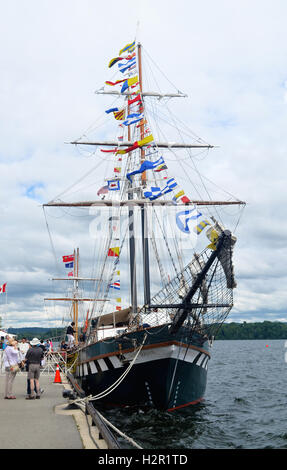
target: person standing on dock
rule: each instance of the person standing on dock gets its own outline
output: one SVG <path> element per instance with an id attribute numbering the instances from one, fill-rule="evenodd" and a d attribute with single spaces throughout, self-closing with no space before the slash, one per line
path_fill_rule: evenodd
<path id="1" fill-rule="evenodd" d="M 24 362 L 26 354 L 30 347 L 29 343 L 28 343 L 26 338 L 22 338 L 22 341 L 18 344 L 21 357 L 21 361 L 22 359 Z"/>
<path id="2" fill-rule="evenodd" d="M 16 397 L 12 395 L 12 388 L 14 380 L 16 376 L 17 370 L 19 359 L 19 351 L 17 345 L 17 341 L 11 339 L 7 345 L 4 351 L 4 364 L 6 376 L 5 385 L 5 392 L 4 399 L 16 399 Z"/>
<path id="3" fill-rule="evenodd" d="M 75 332 L 74 327 L 75 323 L 73 322 L 68 326 L 66 334 L 67 334 L 68 340 L 68 349 L 72 349 L 74 345 L 75 340 L 74 335 Z"/>
<path id="4" fill-rule="evenodd" d="M 26 360 L 29 364 L 28 371 L 28 379 L 30 380 L 31 394 L 28 399 L 34 399 L 34 392 L 33 394 L 34 383 L 36 387 L 36 399 L 40 399 L 40 386 L 39 382 L 41 362 L 44 356 L 43 348 L 38 347 L 41 341 L 37 338 L 33 338 L 33 339 L 30 343 L 32 347 L 28 350 L 26 356 Z"/>

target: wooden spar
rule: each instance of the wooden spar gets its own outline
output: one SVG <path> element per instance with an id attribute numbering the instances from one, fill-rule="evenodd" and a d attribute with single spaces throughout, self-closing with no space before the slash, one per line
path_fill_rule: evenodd
<path id="1" fill-rule="evenodd" d="M 89 301 L 87 302 L 94 301 L 101 301 L 99 302 L 108 301 L 110 300 L 106 299 L 102 299 L 88 298 L 74 297 L 68 298 L 65 297 L 61 298 L 44 298 L 44 301 L 50 300 L 59 301 L 78 301 L 76 302 L 83 301 Z"/>
<path id="2" fill-rule="evenodd" d="M 176 206 L 172 201 L 156 200 L 152 201 L 137 199 L 133 200 L 124 200 L 120 201 L 106 200 L 89 201 L 75 202 L 74 203 L 68 202 L 50 202 L 42 205 L 45 207 L 79 207 L 102 206 L 127 206 L 127 207 L 132 205 L 137 206 L 141 206 L 144 204 L 147 206 Z M 193 200 L 188 203 L 180 204 L 179 203 L 176 207 L 180 208 L 191 205 L 206 206 L 239 205 L 246 205 L 246 202 L 242 201 L 211 201 L 197 200 Z"/>
<path id="3" fill-rule="evenodd" d="M 160 99 L 163 98 L 186 97 L 189 95 L 182 93 L 164 93 L 164 94 L 156 92 L 142 92 L 142 96 L 145 96 L 156 97 Z M 123 93 L 120 92 L 122 91 L 109 91 L 99 90 L 94 93 L 96 94 L 110 95 L 127 96 L 131 96 L 134 94 L 131 92 L 127 91 Z"/>
<path id="4" fill-rule="evenodd" d="M 66 278 L 52 278 L 52 280 L 62 280 L 67 281 L 65 280 L 72 281 L 77 280 L 77 281 L 81 280 L 79 281 L 101 281 L 101 279 L 95 278 L 86 278 L 80 277 L 72 278 L 74 277 L 70 277 Z"/>
<path id="5" fill-rule="evenodd" d="M 185 144 L 173 142 L 157 142 L 153 144 L 153 143 L 144 144 L 142 147 L 148 146 L 160 148 L 180 148 L 214 148 L 215 146 L 208 144 Z M 128 147 L 132 146 L 135 143 L 129 140 L 121 143 L 120 142 L 120 146 L 118 141 L 95 141 L 91 142 L 83 141 L 73 141 L 69 144 L 78 145 L 87 145 L 104 146 L 120 148 L 127 146 Z"/>

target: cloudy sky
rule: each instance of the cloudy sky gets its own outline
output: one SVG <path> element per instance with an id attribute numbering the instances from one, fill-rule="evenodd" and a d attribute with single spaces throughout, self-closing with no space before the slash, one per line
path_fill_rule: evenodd
<path id="1" fill-rule="evenodd" d="M 218 147 L 209 153 L 201 170 L 219 186 L 248 203 L 236 231 L 235 263 L 238 286 L 235 292 L 235 306 L 229 318 L 234 321 L 286 320 L 286 232 L 286 183 L 287 63 L 286 0 L 216 0 L 177 0 L 145 0 L 141 5 L 134 1 L 60 0 L 12 0 L 8 2 L 0 0 L 0 62 L 1 66 L 0 83 L 0 189 L 1 239 L 0 284 L 7 282 L 8 296 L 1 295 L 1 314 L 6 326 L 37 326 L 60 325 L 66 310 L 54 304 L 50 307 L 42 300 L 62 291 L 49 279 L 58 274 L 63 275 L 60 257 L 78 246 L 88 245 L 88 217 L 83 213 L 66 214 L 49 209 L 46 213 L 52 244 L 41 205 L 73 186 L 74 196 L 83 193 L 86 186 L 95 191 L 102 185 L 106 162 L 67 144 L 92 128 L 109 103 L 108 99 L 94 94 L 110 76 L 107 67 L 108 60 L 117 55 L 120 48 L 137 37 L 153 60 L 176 87 L 189 96 L 184 101 L 178 100 L 175 106 L 185 123 L 199 136 Z M 99 137 L 109 137 L 100 126 Z M 92 275 L 94 270 L 86 268 L 85 275 Z M 86 180 L 80 180 L 84 174 L 89 175 Z M 169 91 L 167 81 L 165 91 Z"/>

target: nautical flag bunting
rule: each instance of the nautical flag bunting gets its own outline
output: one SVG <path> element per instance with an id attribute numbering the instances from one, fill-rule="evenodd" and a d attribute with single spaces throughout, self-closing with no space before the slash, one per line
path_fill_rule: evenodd
<path id="1" fill-rule="evenodd" d="M 152 169 L 154 169 L 154 171 L 158 171 L 156 170 L 163 165 L 164 165 L 164 162 L 163 157 L 161 157 L 156 161 L 155 162 L 149 161 L 147 160 L 142 163 L 140 168 L 137 170 L 132 171 L 134 172 L 127 173 L 127 175 L 126 175 L 130 182 L 132 182 L 131 176 L 137 174 L 142 173 L 147 170 Z"/>
<path id="2" fill-rule="evenodd" d="M 135 48 L 135 41 L 133 42 L 128 44 L 123 48 L 119 51 L 119 55 L 122 55 L 123 52 L 133 52 Z"/>
<path id="3" fill-rule="evenodd" d="M 118 180 L 109 180 L 108 183 L 108 187 L 109 191 L 115 191 L 120 190 L 120 181 Z"/>
<path id="4" fill-rule="evenodd" d="M 65 255 L 67 256 L 62 256 L 63 261 L 64 263 L 74 261 L 74 255 Z"/>
<path id="5" fill-rule="evenodd" d="M 138 81 L 138 76 L 136 75 L 135 77 L 129 78 L 125 80 L 124 80 L 120 82 L 124 82 L 121 89 L 121 93 L 122 93 L 126 90 L 131 86 L 135 85 Z M 119 83 L 119 82 L 120 81 L 116 82 Z"/>
<path id="6" fill-rule="evenodd" d="M 177 186 L 177 184 L 174 178 L 171 178 L 167 180 L 166 185 L 165 187 L 161 189 L 160 187 L 151 187 L 149 191 L 145 191 L 144 194 L 145 197 L 150 199 L 151 201 L 157 199 L 157 198 L 170 192 Z"/>
<path id="7" fill-rule="evenodd" d="M 97 195 L 99 196 L 103 194 L 107 194 L 109 191 L 108 185 L 106 185 L 102 187 L 98 190 Z"/>
<path id="8" fill-rule="evenodd" d="M 143 119 L 144 115 L 143 113 L 133 113 L 128 115 L 125 121 L 123 121 L 123 123 L 125 126 L 129 126 L 130 125 L 140 121 Z"/>
<path id="9" fill-rule="evenodd" d="M 65 266 L 65 268 L 73 268 L 74 267 L 74 263 L 72 262 L 68 263 L 66 263 Z"/>
<path id="10" fill-rule="evenodd" d="M 182 211 L 176 214 L 176 222 L 177 226 L 182 232 L 186 233 L 190 233 L 190 228 L 189 230 L 188 222 L 191 220 L 197 220 L 202 214 L 196 212 L 196 208 L 193 208 L 189 210 Z"/>
<path id="11" fill-rule="evenodd" d="M 111 247 L 113 248 L 109 248 L 108 252 L 108 256 L 114 256 L 118 257 L 119 255 L 119 247 Z"/>

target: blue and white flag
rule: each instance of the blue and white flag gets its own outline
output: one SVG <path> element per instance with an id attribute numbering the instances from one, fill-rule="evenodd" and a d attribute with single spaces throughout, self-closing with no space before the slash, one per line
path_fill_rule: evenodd
<path id="1" fill-rule="evenodd" d="M 147 160 L 143 162 L 138 170 L 134 170 L 133 172 L 127 173 L 127 175 L 126 175 L 130 182 L 132 182 L 131 176 L 137 174 L 145 172 L 147 170 L 152 169 L 156 170 L 160 166 L 165 164 L 163 157 L 160 157 L 159 159 L 153 162 Z"/>
<path id="2" fill-rule="evenodd" d="M 118 180 L 109 180 L 108 183 L 108 190 L 111 191 L 115 191 L 120 190 L 120 181 Z"/>
<path id="3" fill-rule="evenodd" d="M 142 113 L 131 113 L 133 114 L 129 114 L 126 119 L 122 124 L 125 124 L 123 125 L 128 126 L 137 122 L 143 119 L 144 118 L 144 114 Z"/>
<path id="4" fill-rule="evenodd" d="M 128 70 L 135 65 L 136 65 L 136 58 L 132 58 L 134 59 L 128 60 L 129 61 L 119 63 L 118 66 L 120 72 L 123 73 Z"/>
<path id="5" fill-rule="evenodd" d="M 193 208 L 188 210 L 182 211 L 176 214 L 176 222 L 177 226 L 182 232 L 190 234 L 190 229 L 187 223 L 191 220 L 196 220 L 203 215 L 199 212 L 196 212 L 196 207 Z"/>
<path id="6" fill-rule="evenodd" d="M 120 290 L 120 280 L 118 280 L 114 281 L 111 285 L 110 283 L 109 288 L 112 288 L 116 290 Z"/>
<path id="7" fill-rule="evenodd" d="M 151 199 L 149 200 L 153 200 L 157 198 L 162 195 L 161 190 L 161 188 L 159 187 L 150 187 L 150 189 L 149 191 L 145 191 L 144 194 L 145 197 Z"/>
<path id="8" fill-rule="evenodd" d="M 74 262 L 69 262 L 71 263 L 65 263 L 65 268 L 73 268 L 74 266 Z"/>
<path id="9" fill-rule="evenodd" d="M 151 187 L 149 191 L 145 191 L 144 194 L 145 197 L 150 199 L 151 201 L 157 199 L 157 198 L 170 192 L 177 186 L 177 184 L 174 178 L 171 178 L 167 180 L 166 185 L 165 187 L 161 189 L 160 187 Z"/>
<path id="10" fill-rule="evenodd" d="M 107 114 L 112 113 L 110 112 L 115 112 L 119 111 L 119 108 L 117 107 L 113 108 L 111 108 L 105 111 Z"/>

